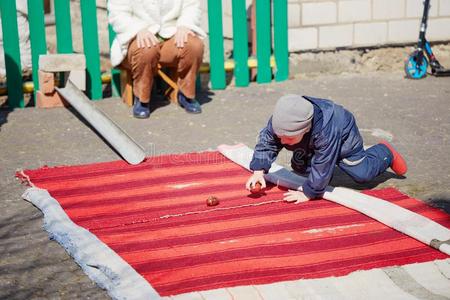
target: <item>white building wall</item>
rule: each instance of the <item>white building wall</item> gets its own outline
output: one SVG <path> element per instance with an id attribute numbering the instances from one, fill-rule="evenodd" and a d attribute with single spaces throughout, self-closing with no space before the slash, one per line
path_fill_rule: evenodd
<path id="1" fill-rule="evenodd" d="M 291 52 L 307 50 L 327 50 L 345 47 L 349 48 L 411 43 L 418 41 L 419 26 L 423 11 L 423 0 L 288 0 L 288 24 L 289 48 Z M 430 41 L 450 41 L 450 0 L 431 0 L 431 8 L 429 14 L 429 22 L 427 37 Z M 232 0 L 222 0 L 223 6 L 223 13 L 224 37 L 232 38 L 232 11 L 231 6 Z M 205 13 L 203 23 L 207 30 L 207 0 L 200 0 Z M 247 7 L 251 6 L 252 0 L 246 0 Z"/>

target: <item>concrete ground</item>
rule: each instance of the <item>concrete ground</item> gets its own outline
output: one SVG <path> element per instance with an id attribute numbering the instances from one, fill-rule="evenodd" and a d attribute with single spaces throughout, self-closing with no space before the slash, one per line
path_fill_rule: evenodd
<path id="1" fill-rule="evenodd" d="M 368 73 L 370 74 L 322 76 L 261 85 L 253 84 L 247 88 L 236 88 L 230 87 L 223 91 L 203 91 L 200 96 L 204 113 L 200 115 L 188 115 L 180 108 L 162 101 L 155 101 L 151 117 L 147 120 L 137 120 L 132 117 L 129 109 L 117 99 L 108 99 L 95 103 L 144 148 L 148 155 L 155 155 L 215 149 L 218 144 L 233 144 L 241 142 L 253 147 L 259 130 L 264 126 L 278 97 L 287 93 L 297 93 L 332 99 L 346 107 L 355 114 L 362 134 L 368 146 L 381 138 L 389 139 L 403 153 L 409 164 L 409 172 L 405 178 L 400 178 L 388 172 L 369 185 L 356 185 L 344 174 L 337 171 L 331 184 L 335 186 L 347 186 L 358 189 L 378 188 L 391 186 L 450 212 L 450 116 L 450 78 L 427 77 L 423 80 L 414 81 L 403 79 L 403 73 Z M 89 280 L 80 269 L 58 244 L 48 239 L 47 233 L 42 230 L 42 213 L 29 203 L 20 198 L 25 188 L 14 177 L 15 171 L 21 169 L 34 169 L 42 166 L 73 165 L 121 159 L 74 111 L 63 108 L 43 109 L 28 108 L 0 112 L 0 299 L 107 299 L 108 295 Z M 287 152 L 282 152 L 277 162 L 288 167 L 290 158 Z"/>

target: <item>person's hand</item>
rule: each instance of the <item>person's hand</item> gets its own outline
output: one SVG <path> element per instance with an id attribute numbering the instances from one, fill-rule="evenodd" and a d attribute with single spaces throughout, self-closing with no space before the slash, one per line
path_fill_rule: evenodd
<path id="1" fill-rule="evenodd" d="M 159 44 L 159 41 L 154 34 L 147 29 L 145 28 L 138 32 L 136 38 L 138 48 L 142 48 L 146 47 L 150 48 Z"/>
<path id="2" fill-rule="evenodd" d="M 174 42 L 177 48 L 183 48 L 185 43 L 187 43 L 189 34 L 190 35 L 195 36 L 195 35 L 196 34 L 186 27 L 182 26 L 179 26 L 174 36 Z"/>
<path id="3" fill-rule="evenodd" d="M 284 200 L 288 202 L 296 202 L 293 204 L 296 204 L 306 202 L 310 200 L 302 191 L 292 190 L 288 190 L 288 192 L 284 193 Z"/>
<path id="4" fill-rule="evenodd" d="M 265 188 L 266 187 L 266 183 L 264 177 L 264 171 L 262 170 L 257 170 L 259 171 L 254 171 L 253 175 L 247 180 L 246 185 L 246 189 L 250 191 L 255 185 L 258 181 L 261 185 L 261 189 Z"/>

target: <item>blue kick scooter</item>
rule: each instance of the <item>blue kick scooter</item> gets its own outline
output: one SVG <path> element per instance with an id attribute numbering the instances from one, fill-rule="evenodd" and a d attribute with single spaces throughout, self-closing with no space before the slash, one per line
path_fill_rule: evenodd
<path id="1" fill-rule="evenodd" d="M 428 63 L 431 69 L 431 74 L 435 76 L 450 76 L 450 69 L 445 69 L 439 62 L 435 57 L 433 53 L 430 45 L 425 36 L 427 27 L 428 16 L 430 5 L 430 0 L 424 0 L 424 10 L 421 24 L 419 37 L 418 44 L 416 49 L 408 58 L 405 62 L 405 69 L 406 77 L 412 79 L 420 79 L 424 78 L 427 74 Z"/>

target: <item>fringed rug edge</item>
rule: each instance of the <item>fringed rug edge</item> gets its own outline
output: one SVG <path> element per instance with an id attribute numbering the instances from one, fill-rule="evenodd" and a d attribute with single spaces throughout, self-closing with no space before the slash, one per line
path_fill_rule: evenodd
<path id="1" fill-rule="evenodd" d="M 150 284 L 116 253 L 102 242 L 93 234 L 71 221 L 58 202 L 44 189 L 32 187 L 26 190 L 22 196 L 23 199 L 30 202 L 42 211 L 44 215 L 44 229 L 49 233 L 49 237 L 59 243 L 77 263 L 87 275 L 103 289 L 105 289 L 113 299 L 161 299 L 160 296 Z"/>

